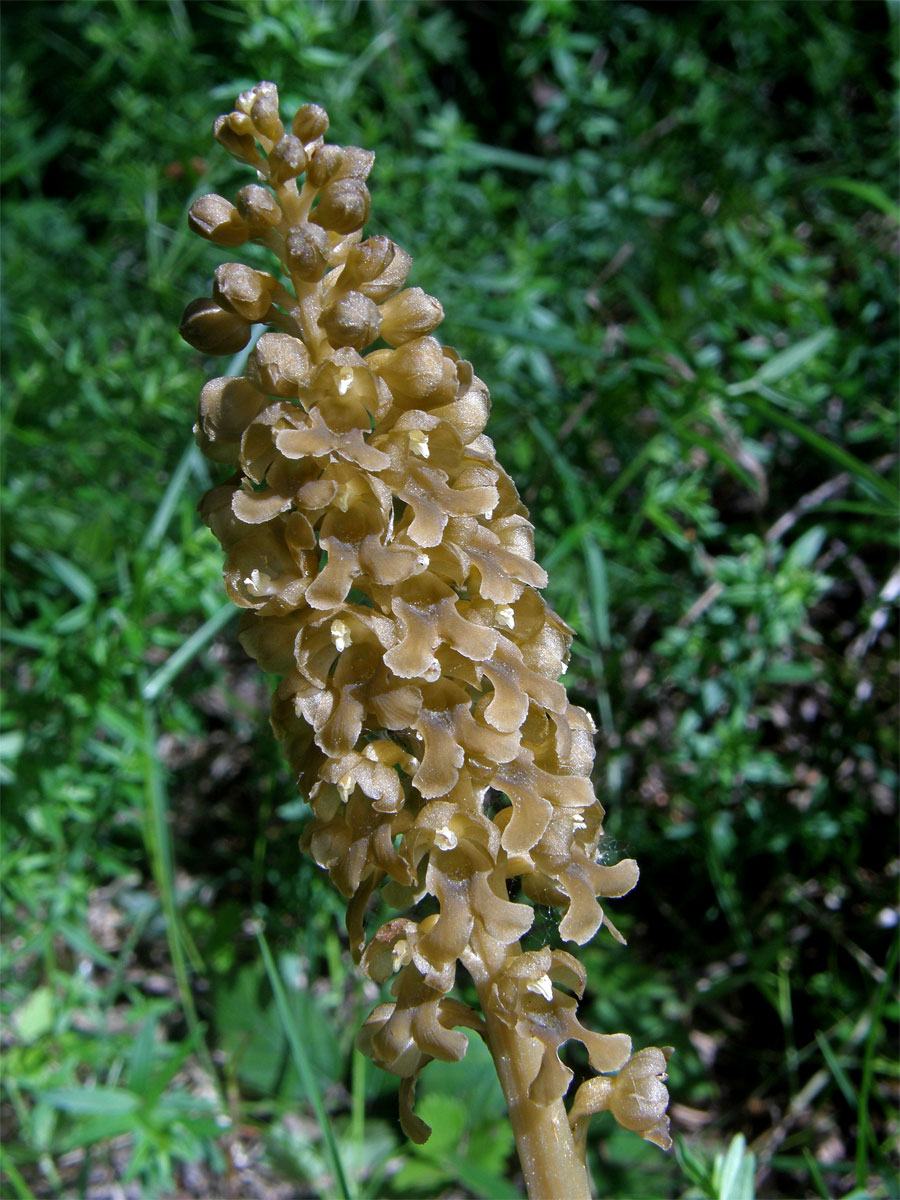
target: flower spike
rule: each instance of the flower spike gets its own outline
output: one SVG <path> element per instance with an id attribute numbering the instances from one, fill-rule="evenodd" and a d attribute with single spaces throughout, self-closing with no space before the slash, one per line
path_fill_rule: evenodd
<path id="1" fill-rule="evenodd" d="M 596 1035 L 575 1014 L 586 981 L 583 967 L 564 950 L 522 950 L 535 911 L 525 898 L 561 910 L 561 938 L 582 945 L 604 925 L 621 940 L 597 900 L 625 895 L 638 881 L 635 862 L 598 863 L 603 812 L 591 785 L 594 726 L 560 686 L 573 633 L 542 599 L 547 574 L 536 564 L 529 516 L 486 434 L 489 393 L 468 362 L 433 336 L 445 314 L 439 300 L 406 283 L 412 258 L 385 236 L 363 238 L 374 154 L 324 141 L 330 121 L 322 107 L 308 103 L 284 124 L 274 83 L 260 82 L 214 123 L 215 139 L 258 177 L 235 197 L 203 196 L 190 208 L 190 228 L 225 248 L 255 241 L 274 253 L 272 274 L 231 261 L 218 267 L 210 296 L 188 304 L 180 332 L 201 353 L 231 355 L 250 343 L 254 325 L 264 325 L 241 377 L 214 379 L 203 388 L 195 434 L 202 452 L 235 473 L 202 500 L 199 511 L 225 550 L 225 588 L 244 613 L 240 638 L 262 668 L 283 676 L 272 704 L 272 724 L 312 813 L 301 843 L 348 900 L 347 924 L 353 955 L 373 981 L 390 984 L 390 998 L 376 1007 L 359 1034 L 359 1045 L 374 1061 L 401 1079 L 402 1128 L 417 1142 L 429 1135 L 412 1108 L 417 1075 L 431 1059 L 460 1060 L 472 1029 L 489 1045 L 505 1092 L 530 1197 L 588 1197 L 584 1134 L 590 1114 L 607 1108 L 621 1125 L 667 1148 L 665 1064 L 669 1052 L 650 1047 L 633 1055 L 626 1034 Z M 583 1042 L 597 1076 L 583 1084 L 568 1115 L 563 1100 L 573 1075 L 558 1053 L 570 1038 Z M 379 929 L 366 929 L 366 905 L 377 890 L 399 912 Z M 476 985 L 481 1014 L 451 995 L 462 968 Z M 524 898 L 512 903 L 509 884 L 517 880 Z"/>

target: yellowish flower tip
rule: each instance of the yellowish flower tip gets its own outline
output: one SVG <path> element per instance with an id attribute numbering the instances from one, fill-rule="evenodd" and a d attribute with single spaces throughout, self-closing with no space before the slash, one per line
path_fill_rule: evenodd
<path id="1" fill-rule="evenodd" d="M 210 194 L 192 204 L 188 223 L 197 234 L 227 248 L 253 240 L 273 253 L 272 273 L 231 261 L 217 268 L 210 296 L 187 305 L 181 333 L 202 354 L 232 355 L 249 344 L 253 325 L 264 325 L 240 377 L 212 379 L 201 393 L 195 437 L 207 457 L 232 466 L 234 477 L 206 494 L 199 509 L 225 551 L 225 589 L 245 614 L 240 640 L 264 670 L 282 677 L 273 699 L 272 723 L 312 813 L 301 843 L 348 900 L 347 925 L 352 951 L 375 982 L 393 980 L 390 999 L 369 1016 L 358 1043 L 374 1061 L 401 1078 L 401 1122 L 417 1141 L 429 1132 L 412 1111 L 415 1079 L 430 1059 L 459 1060 L 468 1045 L 460 1025 L 488 1038 L 501 1071 L 529 1190 L 586 1198 L 588 1184 L 577 1152 L 590 1114 L 608 1108 L 623 1126 L 667 1146 L 665 1052 L 651 1047 L 633 1055 L 626 1034 L 596 1035 L 575 1014 L 586 983 L 584 967 L 564 950 L 521 950 L 538 904 L 560 909 L 560 937 L 582 945 L 605 925 L 619 937 L 598 901 L 625 895 L 638 880 L 635 862 L 597 863 L 603 813 L 591 785 L 594 725 L 562 688 L 572 633 L 541 596 L 548 577 L 536 562 L 528 513 L 485 434 L 490 396 L 468 362 L 433 336 L 444 315 L 440 302 L 406 283 L 413 259 L 386 236 L 365 237 L 372 153 L 327 142 L 328 116 L 317 104 L 304 104 L 285 128 L 273 82 L 247 90 L 214 125 L 219 144 L 257 174 L 232 201 Z M 570 1038 L 584 1043 L 596 1075 L 582 1086 L 570 1111 L 575 1139 L 566 1141 L 562 1101 L 573 1076 L 558 1054 Z M 403 914 L 371 932 L 363 920 L 374 892 Z M 460 967 L 475 981 L 481 1014 L 451 996 Z M 511 881 L 523 901 L 509 900 Z"/>

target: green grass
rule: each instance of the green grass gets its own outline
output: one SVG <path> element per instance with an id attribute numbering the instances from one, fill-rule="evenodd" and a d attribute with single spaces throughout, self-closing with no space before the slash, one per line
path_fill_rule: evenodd
<path id="1" fill-rule="evenodd" d="M 278 80 L 285 106 L 315 99 L 330 110 L 336 140 L 375 148 L 372 224 L 414 253 L 413 283 L 440 297 L 448 316 L 440 335 L 472 360 L 495 400 L 489 431 L 531 511 L 554 605 L 578 633 L 567 684 L 600 727 L 596 781 L 607 812 L 608 851 L 638 857 L 643 880 L 615 915 L 631 946 L 587 948 L 589 1022 L 677 1048 L 670 1072 L 680 1150 L 668 1158 L 599 1120 L 591 1136 L 592 1174 L 602 1195 L 742 1197 L 761 1196 L 895 1196 L 896 1063 L 897 373 L 896 5 L 878 3 L 649 5 L 538 0 L 504 4 L 67 0 L 4 6 L 3 21 L 3 661 L 0 774 L 3 785 L 2 1193 L 18 1196 L 98 1195 L 116 1180 L 144 1195 L 252 1193 L 287 1180 L 297 1196 L 521 1195 L 502 1099 L 482 1050 L 424 1072 L 418 1108 L 444 1135 L 419 1148 L 405 1143 L 396 1124 L 396 1083 L 353 1052 L 353 1033 L 376 1001 L 351 968 L 339 899 L 297 848 L 305 813 L 267 729 L 268 686 L 242 657 L 221 587 L 219 551 L 193 510 L 211 475 L 190 441 L 197 394 L 212 368 L 176 337 L 183 305 L 206 290 L 220 253 L 187 233 L 184 212 L 197 195 L 247 182 L 210 138 L 211 120 L 260 77 Z"/>

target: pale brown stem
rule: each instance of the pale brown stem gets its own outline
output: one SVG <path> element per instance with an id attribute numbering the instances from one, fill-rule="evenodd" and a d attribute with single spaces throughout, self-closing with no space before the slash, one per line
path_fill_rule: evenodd
<path id="1" fill-rule="evenodd" d="M 547 1107 L 540 1107 L 528 1098 L 528 1088 L 539 1060 L 539 1050 L 534 1038 L 523 1039 L 493 1014 L 488 986 L 478 987 L 486 1026 L 486 1040 L 491 1051 L 508 1108 L 529 1200 L 591 1200 L 590 1184 L 585 1164 L 576 1147 L 562 1098 Z M 537 1062 L 533 1062 L 536 1049 L 538 1053 Z"/>

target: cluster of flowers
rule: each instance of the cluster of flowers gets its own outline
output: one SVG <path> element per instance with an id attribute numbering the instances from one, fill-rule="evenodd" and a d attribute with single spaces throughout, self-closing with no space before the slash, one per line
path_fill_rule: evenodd
<path id="1" fill-rule="evenodd" d="M 273 700 L 273 725 L 313 812 L 303 844 L 349 901 L 347 922 L 353 952 L 373 981 L 393 980 L 390 1002 L 376 1007 L 359 1040 L 373 1060 L 400 1077 L 403 1128 L 418 1141 L 429 1132 L 412 1112 L 414 1079 L 430 1059 L 459 1060 L 468 1044 L 458 1025 L 486 1033 L 485 1017 L 449 995 L 460 963 L 476 983 L 481 1005 L 527 1046 L 530 1101 L 546 1106 L 563 1096 L 573 1075 L 557 1054 L 568 1038 L 583 1042 L 596 1072 L 621 1074 L 584 1084 L 572 1109 L 573 1124 L 606 1107 L 627 1127 L 668 1146 L 664 1052 L 651 1047 L 633 1057 L 627 1035 L 596 1035 L 580 1025 L 574 1010 L 586 983 L 583 966 L 566 951 L 520 949 L 535 909 L 508 897 L 512 880 L 532 902 L 564 908 L 560 934 L 581 945 L 609 922 L 596 898 L 622 896 L 638 881 L 636 862 L 598 863 L 602 811 L 590 782 L 594 729 L 588 714 L 569 703 L 561 683 L 572 633 L 539 594 L 547 575 L 534 561 L 532 525 L 484 430 L 490 397 L 469 363 L 431 336 L 443 317 L 441 304 L 418 288 L 404 288 L 412 258 L 384 236 L 361 239 L 370 204 L 366 182 L 374 154 L 324 142 L 329 117 L 318 105 L 303 105 L 285 131 L 274 84 L 264 82 L 239 96 L 235 110 L 217 119 L 214 135 L 233 156 L 256 169 L 260 182 L 240 189 L 234 204 L 215 194 L 196 201 L 188 218 L 194 231 L 222 246 L 261 242 L 278 256 L 280 277 L 233 262 L 217 268 L 211 298 L 194 301 L 185 312 L 181 334 L 204 354 L 232 354 L 249 344 L 252 324 L 265 323 L 241 377 L 213 379 L 202 391 L 196 438 L 211 460 L 236 465 L 236 475 L 203 498 L 200 512 L 226 551 L 225 580 L 229 595 L 245 612 L 240 640 L 263 669 L 283 677 Z M 398 916 L 366 939 L 366 905 L 377 887 L 393 908 L 411 913 L 429 896 L 431 916 Z"/>

